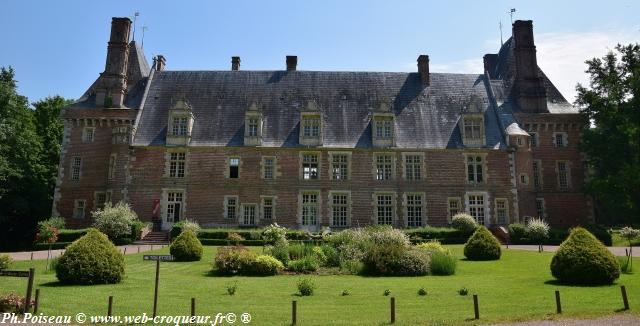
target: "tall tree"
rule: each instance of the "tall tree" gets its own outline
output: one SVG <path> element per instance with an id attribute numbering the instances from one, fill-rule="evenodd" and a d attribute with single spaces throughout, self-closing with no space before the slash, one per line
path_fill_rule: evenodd
<path id="1" fill-rule="evenodd" d="M 586 71 L 590 76 L 590 88 L 577 85 L 578 97 L 576 103 L 580 106 L 582 114 L 592 123 L 592 127 L 584 131 L 581 140 L 581 149 L 587 156 L 587 160 L 591 170 L 591 175 L 586 184 L 586 190 L 595 197 L 598 216 L 601 220 L 616 223 L 640 223 L 640 44 L 620 45 L 602 58 L 596 58 L 586 61 L 588 67 Z"/>

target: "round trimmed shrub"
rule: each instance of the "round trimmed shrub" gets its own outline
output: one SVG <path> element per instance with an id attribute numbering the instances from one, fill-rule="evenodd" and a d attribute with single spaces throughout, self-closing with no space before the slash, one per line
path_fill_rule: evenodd
<path id="1" fill-rule="evenodd" d="M 464 255 L 470 260 L 476 261 L 493 260 L 498 260 L 501 255 L 501 250 L 499 241 L 494 237 L 486 227 L 480 226 L 467 241 L 464 248 Z"/>
<path id="2" fill-rule="evenodd" d="M 477 222 L 475 220 L 471 215 L 464 213 L 460 213 L 452 216 L 451 226 L 455 229 L 460 231 L 464 234 L 470 234 L 474 232 L 478 226 Z"/>
<path id="3" fill-rule="evenodd" d="M 509 225 L 508 226 L 508 230 L 509 238 L 511 243 L 517 244 L 523 241 L 523 240 L 526 236 L 526 225 L 519 223 L 514 223 Z"/>
<path id="4" fill-rule="evenodd" d="M 423 242 L 419 244 L 416 245 L 416 248 L 423 250 L 424 250 L 430 253 L 437 252 L 444 254 L 448 254 L 450 253 L 449 249 L 443 247 L 441 243 L 436 240 L 432 240 L 434 241 Z"/>
<path id="5" fill-rule="evenodd" d="M 257 255 L 253 252 L 244 247 L 238 246 L 230 246 L 228 247 L 222 247 L 218 248 L 214 262 L 215 269 L 218 273 L 223 274 L 231 275 L 244 273 L 249 265 L 255 260 Z"/>
<path id="6" fill-rule="evenodd" d="M 262 276 L 277 275 L 283 268 L 284 270 L 284 265 L 280 261 L 273 257 L 266 255 L 258 255 L 251 263 L 244 268 L 243 274 L 257 275 Z"/>
<path id="7" fill-rule="evenodd" d="M 203 247 L 201 243 L 194 232 L 190 230 L 185 230 L 171 243 L 170 248 L 170 253 L 176 261 L 198 261 L 201 259 L 203 251 Z"/>
<path id="8" fill-rule="evenodd" d="M 590 232 L 583 228 L 577 227 L 572 230 L 569 236 L 560 246 L 558 250 L 553 256 L 550 267 L 553 276 L 562 283 L 571 284 L 583 284 L 588 285 L 611 284 L 620 276 L 620 266 L 614 255 L 596 238 Z"/>
<path id="9" fill-rule="evenodd" d="M 96 229 L 90 228 L 86 234 L 67 247 L 64 253 L 59 259 L 56 268 L 56 276 L 61 283 L 70 284 L 113 284 L 118 283 L 123 279 L 125 266 L 124 256 L 109 240 L 107 236 Z"/>

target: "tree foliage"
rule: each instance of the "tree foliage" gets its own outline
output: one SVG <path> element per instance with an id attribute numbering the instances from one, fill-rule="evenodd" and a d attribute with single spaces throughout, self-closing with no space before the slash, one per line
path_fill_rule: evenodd
<path id="1" fill-rule="evenodd" d="M 626 46 L 620 45 L 602 58 L 596 58 L 586 61 L 588 67 L 586 71 L 590 76 L 589 88 L 577 85 L 578 96 L 576 103 L 580 106 L 582 115 L 592 123 L 592 128 L 584 130 L 581 141 L 581 150 L 585 153 L 592 173 L 586 184 L 586 190 L 596 198 L 599 217 L 604 218 L 613 223 L 631 222 L 640 223 L 640 159 L 640 44 L 631 44 Z"/>

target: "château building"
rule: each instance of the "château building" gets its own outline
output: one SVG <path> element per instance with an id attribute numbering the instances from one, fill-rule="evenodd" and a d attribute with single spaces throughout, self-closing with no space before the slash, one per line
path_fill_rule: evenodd
<path id="1" fill-rule="evenodd" d="M 297 56 L 287 56 L 285 70 L 247 71 L 240 69 L 240 57 L 232 57 L 230 71 L 174 71 L 166 69 L 166 58 L 156 55 L 150 68 L 139 43 L 129 41 L 131 25 L 129 18 L 113 18 L 104 71 L 78 101 L 63 109 L 64 136 L 53 210 L 72 226 L 80 227 L 92 224 L 91 211 L 119 201 L 129 202 L 142 220 L 153 221 L 166 230 L 181 219 L 194 220 L 204 226 L 259 226 L 275 222 L 288 227 L 316 230 L 327 225 L 335 229 L 385 223 L 397 227 L 446 226 L 454 214 L 465 211 L 487 227 L 501 226 L 538 216 L 559 227 L 593 222 L 592 202 L 582 191 L 585 175 L 584 158 L 577 148 L 581 129 L 587 125 L 537 65 L 532 21 L 513 22 L 513 33 L 496 54 L 484 54 L 484 71 L 477 74 L 431 73 L 428 55 L 417 56 L 417 72 L 299 71 Z"/>

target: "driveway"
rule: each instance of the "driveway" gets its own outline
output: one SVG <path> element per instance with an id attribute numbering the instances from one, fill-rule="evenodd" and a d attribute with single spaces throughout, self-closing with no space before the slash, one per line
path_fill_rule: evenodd
<path id="1" fill-rule="evenodd" d="M 538 251 L 538 245 L 509 245 L 508 248 L 511 249 L 525 250 L 534 251 Z M 625 250 L 630 249 L 627 247 L 607 247 L 614 255 L 619 256 L 625 256 Z M 555 252 L 560 247 L 558 246 L 545 245 L 543 249 L 547 252 Z M 633 252 L 633 257 L 640 257 L 640 248 L 636 248 Z M 501 247 L 506 248 L 506 246 L 504 245 Z"/>
<path id="2" fill-rule="evenodd" d="M 168 245 L 164 245 L 156 244 L 158 245 L 142 244 L 139 245 L 134 244 L 130 245 L 116 246 L 120 251 L 126 254 L 133 254 L 153 250 L 160 249 L 165 247 Z M 47 249 L 42 251 L 37 251 L 15 252 L 8 253 L 14 261 L 22 261 L 34 259 L 46 259 L 48 254 Z M 62 248 L 57 250 L 51 250 L 51 257 L 56 257 L 61 256 L 64 250 Z"/>

